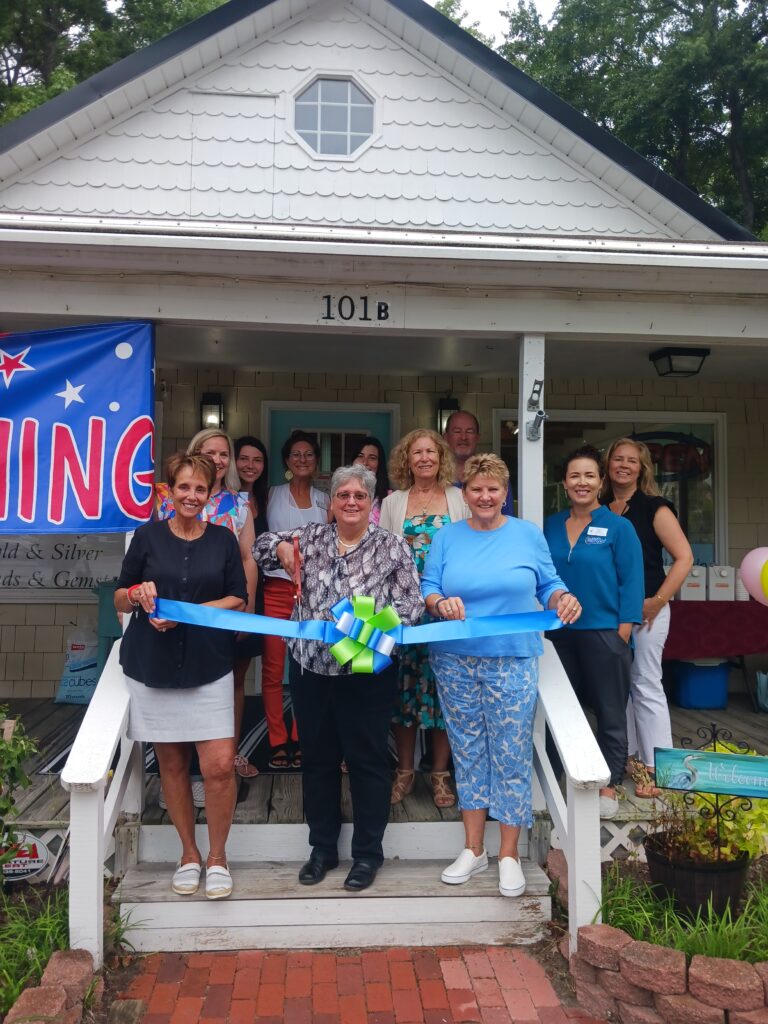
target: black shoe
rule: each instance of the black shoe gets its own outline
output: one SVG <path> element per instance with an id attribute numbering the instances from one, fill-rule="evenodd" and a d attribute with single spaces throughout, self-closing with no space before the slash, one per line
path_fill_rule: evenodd
<path id="1" fill-rule="evenodd" d="M 330 859 L 313 850 L 309 858 L 300 869 L 298 876 L 299 882 L 304 885 L 313 885 L 317 884 L 323 880 L 328 870 L 332 870 L 338 866 L 338 858 L 334 859 Z"/>
<path id="2" fill-rule="evenodd" d="M 344 889 L 351 891 L 360 891 L 369 887 L 373 882 L 378 871 L 379 865 L 369 860 L 356 859 L 344 882 Z"/>

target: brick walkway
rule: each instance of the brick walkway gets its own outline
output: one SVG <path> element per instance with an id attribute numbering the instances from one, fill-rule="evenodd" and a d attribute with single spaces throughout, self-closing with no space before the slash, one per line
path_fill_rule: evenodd
<path id="1" fill-rule="evenodd" d="M 468 1021 L 483 1024 L 569 1024 L 569 1018 L 582 1018 L 581 1024 L 590 1024 L 591 1018 L 578 1008 L 563 1006 L 540 964 L 518 949 L 494 947 L 399 948 L 357 953 L 247 951 L 236 953 L 153 954 L 143 961 L 142 970 L 118 998 L 144 1001 L 143 1024 L 252 1024 L 451 1024 Z"/>

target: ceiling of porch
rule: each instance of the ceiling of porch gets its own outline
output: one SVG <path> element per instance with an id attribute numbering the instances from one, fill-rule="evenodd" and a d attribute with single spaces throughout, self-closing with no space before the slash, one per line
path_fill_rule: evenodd
<path id="1" fill-rule="evenodd" d="M 518 345 L 514 331 L 506 338 L 496 335 L 416 334 L 387 330 L 367 333 L 317 331 L 259 330 L 197 324 L 168 324 L 157 322 L 157 361 L 160 366 L 227 366 L 251 370 L 410 375 L 460 373 L 482 376 L 516 376 L 518 361 Z M 547 377 L 591 377 L 648 380 L 658 379 L 648 354 L 669 342 L 632 339 L 610 340 L 579 337 L 549 337 L 546 344 Z M 712 351 L 699 376 L 700 381 L 751 381 L 768 379 L 768 355 L 765 344 L 720 344 L 708 343 Z M 0 330 L 10 332 L 38 330 L 85 322 L 81 316 L 75 319 L 20 316 L 3 316 L 0 312 Z"/>

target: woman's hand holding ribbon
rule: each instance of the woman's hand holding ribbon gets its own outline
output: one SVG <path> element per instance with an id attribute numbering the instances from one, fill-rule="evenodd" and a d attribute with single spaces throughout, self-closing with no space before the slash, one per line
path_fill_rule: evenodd
<path id="1" fill-rule="evenodd" d="M 582 614 L 582 607 L 578 599 L 574 594 L 566 591 L 561 591 L 555 593 L 550 601 L 549 607 L 554 609 L 562 622 L 566 625 L 576 622 Z"/>

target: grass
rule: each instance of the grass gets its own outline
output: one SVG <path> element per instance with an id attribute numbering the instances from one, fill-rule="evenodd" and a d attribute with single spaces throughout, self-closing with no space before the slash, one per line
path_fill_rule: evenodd
<path id="1" fill-rule="evenodd" d="M 2 938 L 0 945 L 0 1015 L 6 1014 L 24 988 L 39 981 L 51 955 L 57 950 L 68 948 L 68 895 L 66 889 L 54 890 L 51 894 L 38 896 L 28 889 L 23 895 L 13 896 L 0 894 L 0 931 Z"/>
<path id="2" fill-rule="evenodd" d="M 723 915 L 716 915 L 710 905 L 693 920 L 678 915 L 671 898 L 659 899 L 644 880 L 620 872 L 617 864 L 609 870 L 603 884 L 602 921 L 623 930 L 634 938 L 683 951 L 689 958 L 697 954 L 755 962 L 768 960 L 768 886 L 759 882 L 748 884 L 741 914 L 736 918 L 728 908 Z"/>

